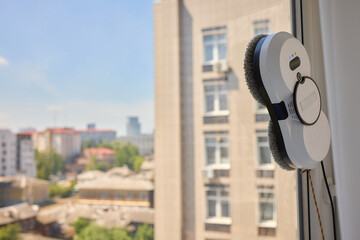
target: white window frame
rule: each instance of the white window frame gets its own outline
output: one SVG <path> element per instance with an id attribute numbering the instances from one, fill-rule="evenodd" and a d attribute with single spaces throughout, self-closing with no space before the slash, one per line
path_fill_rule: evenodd
<path id="1" fill-rule="evenodd" d="M 226 170 L 230 169 L 231 164 L 230 163 L 230 149 L 229 138 L 227 134 L 205 134 L 204 141 L 205 145 L 204 149 L 205 155 L 204 153 L 205 159 L 205 169 L 222 169 Z M 215 148 L 215 163 L 209 164 L 208 165 L 207 152 L 207 146 L 214 146 Z M 221 147 L 227 147 L 228 151 L 228 159 L 229 159 L 228 163 L 221 163 Z M 206 138 L 215 138 L 217 142 L 213 143 L 206 143 Z M 222 143 L 218 140 L 220 138 L 226 138 L 228 142 Z"/>
<path id="2" fill-rule="evenodd" d="M 264 185 L 260 186 L 258 186 L 257 191 L 257 224 L 259 227 L 270 228 L 276 228 L 277 226 L 277 220 L 276 201 L 276 196 L 274 186 Z M 273 205 L 273 220 L 261 221 L 261 209 L 260 204 L 262 203 L 272 203 Z M 274 198 L 270 199 L 262 199 L 260 195 L 262 193 L 272 193 Z"/>
<path id="3" fill-rule="evenodd" d="M 204 33 L 203 34 L 202 38 L 203 52 L 203 63 L 204 65 L 208 65 L 220 62 L 227 62 L 228 58 L 228 41 L 227 39 L 228 37 L 225 29 L 221 30 L 212 31 Z M 220 60 L 219 57 L 219 53 L 218 44 L 220 43 L 225 43 L 226 45 L 226 58 Z M 206 61 L 206 50 L 205 50 L 207 45 L 213 45 L 213 59 L 210 61 Z M 209 43 L 210 42 L 206 43 L 205 41 L 205 37 L 207 37 L 208 36 L 212 36 L 215 38 Z M 217 36 L 219 35 L 225 35 L 225 39 L 223 40 L 218 40 Z"/>
<path id="4" fill-rule="evenodd" d="M 271 163 L 267 164 L 260 164 L 261 157 L 260 148 L 263 147 L 269 147 L 270 150 L 269 142 L 269 138 L 267 142 L 268 143 L 260 142 L 259 141 L 259 137 L 267 137 L 268 139 L 268 132 L 262 132 L 256 134 L 256 146 L 257 164 L 257 169 L 260 170 L 275 170 L 275 163 L 270 151 Z"/>
<path id="5" fill-rule="evenodd" d="M 206 207 L 205 212 L 205 221 L 206 223 L 217 224 L 231 224 L 232 220 L 231 215 L 231 207 L 230 196 L 230 192 L 229 188 L 219 187 L 206 187 L 205 190 L 205 197 L 206 201 L 205 206 Z M 216 202 L 215 207 L 215 216 L 211 217 L 210 218 L 208 209 L 209 211 L 208 200 L 212 200 Z M 228 212 L 229 210 L 229 215 L 228 217 L 224 217 L 222 216 L 222 212 L 221 205 L 223 202 L 227 202 L 229 207 Z M 211 191 L 217 192 L 215 196 L 208 196 L 206 192 Z M 221 192 L 223 192 L 224 191 L 228 193 L 228 195 L 226 196 L 221 196 Z"/>
<path id="6" fill-rule="evenodd" d="M 204 93 L 204 116 L 224 116 L 229 115 L 229 87 L 227 83 L 225 82 L 226 83 L 209 84 L 205 84 L 203 89 Z M 209 96 L 210 95 L 214 95 L 214 110 L 212 111 L 207 112 L 207 96 Z M 227 110 L 220 110 L 220 95 L 225 93 L 227 97 Z M 215 90 L 212 92 L 208 92 L 206 91 L 206 87 L 210 87 L 211 86 L 215 87 Z M 224 86 L 225 88 L 226 89 L 219 90 L 218 88 L 219 86 Z"/>

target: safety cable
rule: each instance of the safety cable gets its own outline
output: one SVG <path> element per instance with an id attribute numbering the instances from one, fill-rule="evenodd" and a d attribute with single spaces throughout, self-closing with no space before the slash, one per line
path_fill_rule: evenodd
<path id="1" fill-rule="evenodd" d="M 336 228 L 335 217 L 335 213 L 334 206 L 330 190 L 328 183 L 324 166 L 323 161 L 321 161 L 321 163 L 322 171 L 325 182 L 325 183 L 327 190 L 331 206 L 333 222 L 333 228 L 334 240 L 338 239 L 337 238 Z"/>
<path id="2" fill-rule="evenodd" d="M 315 194 L 315 192 L 312 180 L 311 173 L 311 169 L 305 169 L 307 170 L 303 170 L 302 173 L 307 172 L 308 179 L 310 180 L 310 183 L 312 191 L 313 198 L 315 205 L 317 213 L 319 223 L 322 237 L 323 240 L 325 240 L 325 239 L 322 223 L 318 206 Z M 310 207 L 310 205 L 308 205 L 308 210 Z"/>

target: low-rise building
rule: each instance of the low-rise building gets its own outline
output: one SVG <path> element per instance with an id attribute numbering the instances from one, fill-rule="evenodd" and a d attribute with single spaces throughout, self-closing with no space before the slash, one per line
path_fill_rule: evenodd
<path id="1" fill-rule="evenodd" d="M 2 208 L 0 208 L 0 228 L 6 226 L 10 224 L 19 224 L 20 227 L 22 232 L 24 232 L 31 231 L 35 229 L 36 218 L 38 210 L 38 206 L 31 206 L 27 203 L 23 203 L 11 206 Z"/>
<path id="2" fill-rule="evenodd" d="M 16 174 L 16 135 L 11 132 L 10 130 L 6 129 L 0 129 L 0 176 L 12 176 Z"/>
<path id="3" fill-rule="evenodd" d="M 132 206 L 147 207 L 153 207 L 153 185 L 151 181 L 144 180 L 131 178 L 113 177 L 103 177 L 98 179 L 77 185 L 79 193 L 78 198 L 78 202 L 83 204 L 106 205 Z"/>
<path id="4" fill-rule="evenodd" d="M 144 156 L 148 155 L 152 155 L 154 152 L 154 136 L 151 134 L 147 135 L 142 135 L 124 136 L 120 137 L 117 139 L 121 142 L 128 142 L 132 144 L 133 145 L 137 146 L 138 150 L 139 150 L 139 154 Z"/>
<path id="5" fill-rule="evenodd" d="M 37 171 L 36 172 L 35 153 L 34 146 L 32 138 L 34 131 L 29 131 L 25 132 L 21 132 L 17 134 L 16 141 L 16 170 L 22 175 L 29 177 L 36 177 Z"/>
<path id="6" fill-rule="evenodd" d="M 104 163 L 108 164 L 113 165 L 115 160 L 115 151 L 110 149 L 104 148 L 87 148 L 83 150 L 83 154 L 88 161 L 90 161 L 92 157 L 95 157 L 100 163 Z"/>
<path id="7" fill-rule="evenodd" d="M 106 173 L 103 172 L 98 170 L 94 170 L 90 171 L 87 171 L 83 173 L 82 173 L 77 176 L 78 184 L 81 184 L 89 182 L 95 180 L 104 176 L 105 176 Z"/>
<path id="8" fill-rule="evenodd" d="M 22 176 L 9 176 L 5 177 L 0 177 L 0 207 L 8 206 L 16 204 L 23 202 L 27 202 L 30 204 L 37 204 L 42 203 L 49 200 L 49 182 L 44 180 Z"/>

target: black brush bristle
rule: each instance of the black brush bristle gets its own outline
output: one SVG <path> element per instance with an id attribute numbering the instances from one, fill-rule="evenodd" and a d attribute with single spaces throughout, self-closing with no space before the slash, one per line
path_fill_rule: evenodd
<path id="1" fill-rule="evenodd" d="M 274 160 L 281 168 L 290 171 L 295 169 L 290 166 L 289 166 L 281 155 L 277 142 L 277 138 L 275 132 L 274 126 L 272 121 L 270 120 L 268 128 L 269 144 L 270 150 L 272 154 Z"/>
<path id="2" fill-rule="evenodd" d="M 252 95 L 256 101 L 265 106 L 265 102 L 261 95 L 257 85 L 255 71 L 254 67 L 253 60 L 255 49 L 259 41 L 263 38 L 267 36 L 268 35 L 261 34 L 263 35 L 258 35 L 253 38 L 248 44 L 246 51 L 244 62 L 244 69 L 246 82 L 249 89 Z"/>

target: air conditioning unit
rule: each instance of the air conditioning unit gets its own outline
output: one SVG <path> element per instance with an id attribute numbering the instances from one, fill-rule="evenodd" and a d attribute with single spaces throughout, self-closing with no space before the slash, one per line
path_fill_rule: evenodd
<path id="1" fill-rule="evenodd" d="M 202 173 L 203 178 L 211 179 L 214 178 L 214 169 L 204 169 L 203 168 Z"/>
<path id="2" fill-rule="evenodd" d="M 216 62 L 213 66 L 214 72 L 221 73 L 225 73 L 229 71 L 229 67 L 227 61 L 222 61 L 220 62 Z"/>

